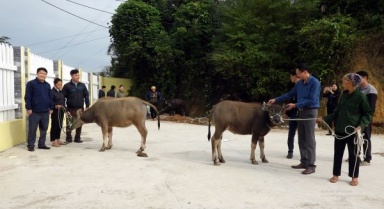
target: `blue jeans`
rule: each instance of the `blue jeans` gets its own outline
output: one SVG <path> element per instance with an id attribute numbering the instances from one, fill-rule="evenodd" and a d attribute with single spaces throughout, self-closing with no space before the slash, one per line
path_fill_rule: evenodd
<path id="1" fill-rule="evenodd" d="M 288 146 L 288 153 L 293 153 L 294 147 L 294 137 L 295 137 L 298 124 L 297 121 L 289 121 L 289 128 L 287 144 Z M 293 114 L 288 117 L 291 119 L 295 119 L 297 118 L 296 114 Z"/>
<path id="2" fill-rule="evenodd" d="M 40 136 L 38 142 L 38 147 L 43 147 L 45 146 L 46 136 L 47 131 L 49 122 L 49 114 L 48 112 L 44 113 L 35 113 L 33 112 L 28 118 L 29 122 L 27 147 L 33 147 L 35 146 L 36 136 L 37 127 L 39 126 Z"/>

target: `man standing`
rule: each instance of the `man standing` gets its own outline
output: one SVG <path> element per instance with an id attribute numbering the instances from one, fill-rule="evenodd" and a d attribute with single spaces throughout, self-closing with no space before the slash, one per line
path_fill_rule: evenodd
<path id="1" fill-rule="evenodd" d="M 151 91 L 147 92 L 146 96 L 145 94 L 146 101 L 150 102 L 152 104 L 158 108 L 159 102 L 161 101 L 162 97 L 161 93 L 157 91 L 155 86 L 152 86 L 151 89 Z M 157 114 L 155 110 L 151 107 L 150 108 L 150 113 L 151 117 L 153 120 L 155 119 Z"/>
<path id="2" fill-rule="evenodd" d="M 360 71 L 356 73 L 362 77 L 362 81 L 359 88 L 358 89 L 364 93 L 367 97 L 368 101 L 374 115 L 377 98 L 377 91 L 375 87 L 369 83 L 368 82 L 368 73 L 365 71 Z M 365 153 L 365 157 L 364 161 L 361 161 L 361 165 L 365 166 L 366 165 L 370 165 L 370 161 L 372 160 L 371 149 L 372 148 L 371 141 L 372 121 L 371 119 L 371 121 L 364 130 L 364 134 L 363 138 L 367 140 L 364 140 L 363 151 Z"/>
<path id="3" fill-rule="evenodd" d="M 99 91 L 98 95 L 98 99 L 106 97 L 105 96 L 105 94 L 106 86 L 103 85 L 101 89 Z"/>
<path id="4" fill-rule="evenodd" d="M 78 110 L 84 111 L 84 102 L 87 110 L 88 109 L 90 104 L 89 99 L 89 94 L 87 89 L 85 85 L 79 81 L 80 77 L 79 76 L 79 71 L 76 69 L 70 71 L 71 79 L 71 81 L 65 84 L 62 90 L 63 93 L 66 100 L 67 112 L 67 114 L 73 115 L 74 117 Z M 76 131 L 74 142 L 78 143 L 82 143 L 81 137 L 81 133 L 82 127 L 78 127 Z M 71 131 L 70 127 L 67 127 L 66 134 L 66 140 L 69 144 L 70 143 L 72 142 L 72 138 Z"/>
<path id="5" fill-rule="evenodd" d="M 115 86 L 116 85 L 112 85 L 111 88 L 107 93 L 107 97 L 110 97 L 115 98 L 116 97 Z"/>
<path id="6" fill-rule="evenodd" d="M 119 98 L 127 97 L 126 96 L 126 94 L 124 92 L 124 85 L 120 85 L 119 87 L 119 91 L 116 93 L 116 97 Z"/>
<path id="7" fill-rule="evenodd" d="M 298 125 L 296 120 L 290 120 L 288 126 L 289 124 L 288 138 L 287 142 L 288 148 L 288 152 L 287 157 L 288 159 L 292 159 L 293 155 L 294 145 L 294 139 Z M 290 71 L 290 77 L 291 85 L 289 86 L 291 90 L 294 87 L 299 80 L 299 79 L 296 74 L 296 70 L 294 69 Z M 296 119 L 298 111 L 297 108 L 293 108 L 290 110 L 286 111 L 286 115 L 291 119 Z M 290 101 L 290 103 L 297 103 L 297 100 L 295 95 Z"/>
<path id="8" fill-rule="evenodd" d="M 294 108 L 298 109 L 297 117 L 300 119 L 312 119 L 317 117 L 318 109 L 320 106 L 320 82 L 314 77 L 310 74 L 305 64 L 300 64 L 296 70 L 296 74 L 300 81 L 298 81 L 292 90 L 285 94 L 281 96 L 274 99 L 269 100 L 268 104 L 278 103 L 289 100 L 296 96 L 297 98 L 297 103 L 291 103 L 287 104 L 287 110 L 290 110 Z M 310 174 L 315 173 L 316 165 L 315 166 L 316 156 L 316 149 L 315 132 L 316 120 L 298 120 L 298 138 L 300 153 L 300 164 L 292 166 L 292 168 L 297 169 L 305 169 L 301 174 Z"/>
<path id="9" fill-rule="evenodd" d="M 38 142 L 38 149 L 51 149 L 45 145 L 46 138 L 46 134 L 48 127 L 49 120 L 49 116 L 53 111 L 54 106 L 51 99 L 51 89 L 50 84 L 45 81 L 47 74 L 47 70 L 41 67 L 37 69 L 37 75 L 36 79 L 32 80 L 27 83 L 26 88 L 25 101 L 29 124 L 28 135 L 27 143 L 28 151 L 34 151 L 35 144 L 36 138 L 36 130 L 39 125 L 40 136 Z"/>

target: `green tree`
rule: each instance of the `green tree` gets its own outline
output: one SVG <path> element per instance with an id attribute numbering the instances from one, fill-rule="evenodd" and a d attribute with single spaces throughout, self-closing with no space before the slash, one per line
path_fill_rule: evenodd
<path id="1" fill-rule="evenodd" d="M 217 91 L 246 91 L 252 94 L 255 100 L 264 100 L 272 96 L 279 94 L 285 89 L 288 76 L 288 68 L 292 67 L 293 63 L 297 60 L 296 56 L 299 50 L 297 46 L 298 41 L 295 31 L 299 29 L 302 24 L 312 16 L 315 16 L 311 13 L 317 5 L 314 3 L 309 4 L 304 1 L 297 1 L 293 2 L 285 0 L 236 0 L 231 1 L 226 1 L 221 8 L 221 27 L 215 43 L 215 50 L 212 56 L 216 66 L 217 77 L 222 80 L 218 82 L 226 85 Z"/>
<path id="2" fill-rule="evenodd" d="M 6 36 L 0 36 L 0 43 L 10 44 L 9 39 L 10 41 L 10 38 Z"/>
<path id="3" fill-rule="evenodd" d="M 110 28 L 110 33 L 112 42 L 110 49 L 113 55 L 112 64 L 112 71 L 114 76 L 125 77 L 131 78 L 133 82 L 132 91 L 132 95 L 142 97 L 151 85 L 159 86 L 159 89 L 176 88 L 175 83 L 169 78 L 171 73 L 167 68 L 172 61 L 172 49 L 168 35 L 164 30 L 160 21 L 160 12 L 156 8 L 141 1 L 130 0 L 120 5 L 116 11 L 112 18 L 112 25 Z"/>

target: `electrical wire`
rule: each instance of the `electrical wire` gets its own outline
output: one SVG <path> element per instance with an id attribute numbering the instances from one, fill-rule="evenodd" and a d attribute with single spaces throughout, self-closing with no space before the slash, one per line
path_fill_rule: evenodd
<path id="1" fill-rule="evenodd" d="M 97 31 L 104 30 L 106 29 L 102 28 L 99 28 L 101 29 L 86 32 L 77 34 L 77 35 L 68 36 L 54 39 L 49 40 L 40 42 L 32 43 L 33 44 L 28 44 L 25 46 L 31 46 L 43 44 L 55 41 L 64 39 L 74 37 L 79 35 L 92 33 Z"/>
<path id="2" fill-rule="evenodd" d="M 84 42 L 76 43 L 78 44 L 69 45 L 59 48 L 46 51 L 40 52 L 37 53 L 41 54 L 48 53 L 48 52 L 60 50 L 66 48 L 80 45 L 94 41 L 99 40 L 110 36 L 104 36 L 102 37 L 88 41 Z"/>
<path id="3" fill-rule="evenodd" d="M 105 28 L 109 28 L 109 27 L 102 25 L 92 21 L 86 19 L 70 12 L 54 5 L 55 4 L 52 4 L 44 0 L 42 0 L 43 2 L 52 6 L 60 10 L 76 17 L 83 20 L 88 22 L 99 26 Z"/>
<path id="4" fill-rule="evenodd" d="M 114 13 L 109 12 L 102 10 L 92 7 L 78 3 L 70 0 L 67 0 L 67 1 L 81 6 L 95 10 L 106 13 L 111 14 L 113 15 Z"/>

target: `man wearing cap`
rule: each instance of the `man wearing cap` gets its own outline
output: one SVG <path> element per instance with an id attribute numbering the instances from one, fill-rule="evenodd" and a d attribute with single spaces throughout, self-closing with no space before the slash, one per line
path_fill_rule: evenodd
<path id="1" fill-rule="evenodd" d="M 298 139 L 300 154 L 300 164 L 291 166 L 295 169 L 305 169 L 301 174 L 310 174 L 315 173 L 316 165 L 315 166 L 316 156 L 316 148 L 315 133 L 316 121 L 311 119 L 318 117 L 317 116 L 320 105 L 320 82 L 310 74 L 305 64 L 301 64 L 296 69 L 296 74 L 300 81 L 298 81 L 292 90 L 285 94 L 274 99 L 269 100 L 268 104 L 279 103 L 289 100 L 296 96 L 297 100 L 297 103 L 291 103 L 287 104 L 287 111 L 297 107 L 298 111 L 297 118 L 302 120 L 298 120 Z"/>
<path id="2" fill-rule="evenodd" d="M 157 91 L 155 86 L 152 86 L 151 89 L 145 96 L 146 101 L 147 101 L 152 104 L 158 108 L 159 102 L 161 101 L 162 97 L 161 93 Z M 151 117 L 153 120 L 155 119 L 157 114 L 155 110 L 151 107 L 150 108 L 150 113 Z"/>

